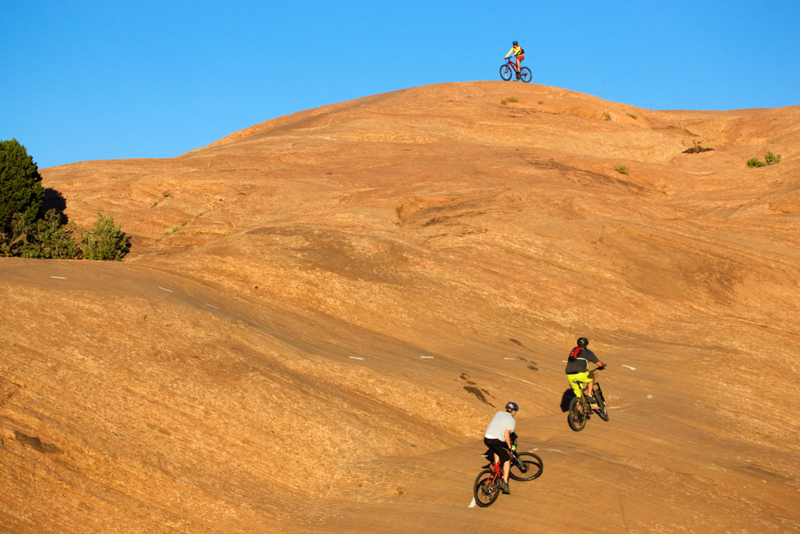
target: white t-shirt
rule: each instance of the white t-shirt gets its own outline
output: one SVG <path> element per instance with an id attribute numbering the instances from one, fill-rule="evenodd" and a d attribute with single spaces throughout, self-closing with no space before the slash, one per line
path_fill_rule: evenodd
<path id="1" fill-rule="evenodd" d="M 515 419 L 509 412 L 501 411 L 495 414 L 486 431 L 485 438 L 492 439 L 498 439 L 504 442 L 505 436 L 505 431 L 508 430 L 513 433 L 515 429 Z"/>

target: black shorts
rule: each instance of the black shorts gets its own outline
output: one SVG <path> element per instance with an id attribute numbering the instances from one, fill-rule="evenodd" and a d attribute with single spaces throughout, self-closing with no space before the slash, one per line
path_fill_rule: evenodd
<path id="1" fill-rule="evenodd" d="M 484 440 L 485 445 L 493 452 L 499 456 L 501 462 L 505 462 L 510 460 L 510 454 L 508 450 L 507 444 L 503 441 L 498 439 L 490 439 L 485 437 Z M 493 461 L 493 457 L 489 459 Z"/>

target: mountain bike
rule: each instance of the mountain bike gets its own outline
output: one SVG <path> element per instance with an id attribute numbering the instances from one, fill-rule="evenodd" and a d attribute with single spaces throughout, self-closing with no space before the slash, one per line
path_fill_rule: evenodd
<path id="1" fill-rule="evenodd" d="M 568 414 L 568 422 L 571 428 L 577 432 L 583 430 L 590 415 L 594 413 L 586 397 L 585 385 L 576 380 L 572 380 L 579 385 L 583 394 L 579 397 L 574 397 L 570 403 Z M 596 376 L 595 375 L 593 389 L 598 408 L 598 412 L 601 418 L 606 421 L 609 421 L 608 407 Z M 598 367 L 592 371 L 602 370 L 603 368 Z"/>
<path id="2" fill-rule="evenodd" d="M 511 60 L 514 58 L 509 58 L 507 64 L 500 66 L 500 75 L 503 80 L 507 81 L 511 80 L 513 74 L 516 74 L 516 62 Z M 523 67 L 520 70 L 518 79 L 526 83 L 530 83 L 532 76 L 530 69 Z"/>
<path id="3" fill-rule="evenodd" d="M 493 463 L 493 453 L 489 451 L 481 456 L 489 458 L 492 462 L 489 467 L 481 471 L 474 482 L 473 490 L 475 503 L 480 507 L 488 507 L 496 501 L 501 491 L 500 483 L 503 479 L 502 462 Z M 523 452 L 519 453 L 512 449 L 509 477 L 514 480 L 521 481 L 529 481 L 538 478 L 543 473 L 543 462 L 539 456 L 531 452 Z"/>

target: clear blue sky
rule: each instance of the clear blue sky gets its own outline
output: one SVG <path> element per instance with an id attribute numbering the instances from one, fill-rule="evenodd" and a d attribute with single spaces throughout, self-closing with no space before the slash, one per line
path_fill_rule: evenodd
<path id="1" fill-rule="evenodd" d="M 497 80 L 501 60 L 515 38 L 523 45 L 534 82 L 587 93 L 606 99 L 652 109 L 727 109 L 800 105 L 800 0 L 720 1 L 693 0 L 476 2 L 472 1 L 259 1 L 0 0 L 0 139 L 17 138 L 42 168 L 84 160 L 175 156 L 207 144 L 233 132 L 284 114 L 378 93 L 422 85 L 456 81 Z"/>

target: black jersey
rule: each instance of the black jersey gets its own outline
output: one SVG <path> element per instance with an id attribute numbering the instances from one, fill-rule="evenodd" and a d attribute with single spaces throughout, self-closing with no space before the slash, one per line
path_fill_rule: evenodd
<path id="1" fill-rule="evenodd" d="M 597 364 L 599 360 L 592 351 L 585 347 L 583 347 L 575 357 L 570 357 L 565 370 L 566 374 L 573 374 L 585 372 L 587 371 L 587 363 L 590 362 Z"/>

